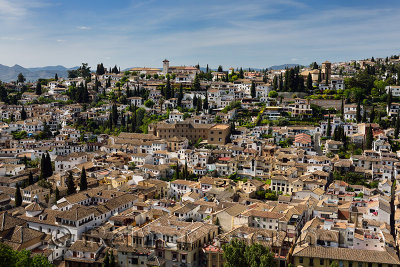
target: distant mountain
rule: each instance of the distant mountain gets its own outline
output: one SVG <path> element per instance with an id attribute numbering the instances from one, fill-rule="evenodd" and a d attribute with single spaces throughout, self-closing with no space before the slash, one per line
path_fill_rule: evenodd
<path id="1" fill-rule="evenodd" d="M 268 69 L 276 70 L 288 68 L 292 68 L 297 66 L 301 66 L 298 64 L 285 64 L 281 65 L 278 65 L 270 66 Z"/>
<path id="2" fill-rule="evenodd" d="M 17 64 L 11 67 L 0 64 L 0 80 L 6 82 L 15 81 L 19 73 L 22 73 L 25 77 L 27 81 L 35 81 L 41 78 L 53 78 L 57 72 L 58 77 L 68 77 L 68 70 L 75 69 L 79 67 L 68 68 L 59 65 L 57 66 L 35 67 L 36 68 L 25 68 Z"/>

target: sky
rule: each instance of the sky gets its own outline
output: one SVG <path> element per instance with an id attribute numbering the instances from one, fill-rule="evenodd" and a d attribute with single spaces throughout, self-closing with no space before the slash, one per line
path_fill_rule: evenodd
<path id="1" fill-rule="evenodd" d="M 370 0 L 311 0 L 307 1 L 283 0 L 238 1 L 234 0 L 116 0 L 112 1 L 94 0 L 0 0 L 0 64 L 11 66 L 17 64 L 27 67 L 62 65 L 69 67 L 77 66 L 84 62 L 93 67 L 102 62 L 106 66 L 118 65 L 123 69 L 130 67 L 161 67 L 163 59 L 167 58 L 171 65 L 195 65 L 199 63 L 203 68 L 207 63 L 212 69 L 221 65 L 226 69 L 230 67 L 246 67 L 263 68 L 274 65 L 294 63 L 307 65 L 314 61 L 321 62 L 328 60 L 334 62 L 372 57 L 384 57 L 400 53 L 400 0 Z"/>

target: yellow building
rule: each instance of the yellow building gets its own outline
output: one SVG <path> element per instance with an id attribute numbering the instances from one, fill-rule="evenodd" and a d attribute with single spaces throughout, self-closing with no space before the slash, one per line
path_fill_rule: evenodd
<path id="1" fill-rule="evenodd" d="M 293 266 L 314 267 L 329 267 L 332 263 L 336 261 L 340 267 L 392 267 L 400 265 L 400 261 L 394 250 L 389 248 L 385 251 L 365 250 L 347 248 L 312 246 L 307 245 L 303 246 L 297 246 L 293 252 Z"/>

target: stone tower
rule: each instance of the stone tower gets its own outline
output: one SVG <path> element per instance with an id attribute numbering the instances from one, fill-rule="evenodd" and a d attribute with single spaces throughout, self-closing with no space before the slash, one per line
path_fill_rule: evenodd
<path id="1" fill-rule="evenodd" d="M 323 79 L 326 79 L 326 75 L 328 75 L 328 80 L 332 79 L 331 78 L 331 63 L 328 61 L 326 61 L 322 63 L 322 70 L 324 71 L 324 75 Z"/>
<path id="2" fill-rule="evenodd" d="M 163 62 L 163 74 L 166 75 L 168 73 L 169 69 L 169 62 L 166 58 Z"/>

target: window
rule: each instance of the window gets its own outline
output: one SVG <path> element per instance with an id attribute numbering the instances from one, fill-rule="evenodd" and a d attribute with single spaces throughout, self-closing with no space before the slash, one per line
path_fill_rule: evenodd
<path id="1" fill-rule="evenodd" d="M 300 257 L 299 259 L 299 263 L 303 263 L 303 257 Z"/>
<path id="2" fill-rule="evenodd" d="M 320 261 L 320 265 L 324 265 L 324 262 L 325 260 L 321 258 Z M 350 265 L 349 267 L 351 267 Z"/>

